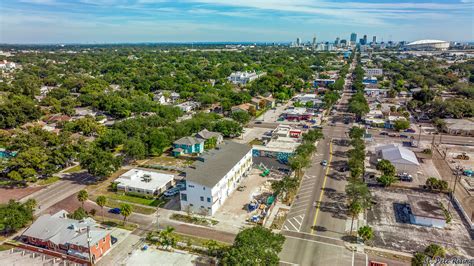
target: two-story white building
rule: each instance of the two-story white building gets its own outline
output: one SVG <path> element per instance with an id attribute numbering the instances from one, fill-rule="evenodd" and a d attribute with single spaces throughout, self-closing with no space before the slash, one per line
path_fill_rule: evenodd
<path id="1" fill-rule="evenodd" d="M 249 145 L 236 143 L 231 141 L 225 141 L 215 149 L 205 153 L 186 172 L 186 190 L 180 192 L 181 210 L 208 215 L 214 215 L 218 209 L 238 186 L 238 185 L 247 175 L 250 171 L 252 166 L 252 149 Z"/>

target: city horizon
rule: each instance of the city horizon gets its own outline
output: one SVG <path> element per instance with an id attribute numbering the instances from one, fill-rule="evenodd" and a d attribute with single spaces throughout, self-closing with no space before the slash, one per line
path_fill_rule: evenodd
<path id="1" fill-rule="evenodd" d="M 2 26 L 0 30 L 0 43 L 19 44 L 84 43 L 205 42 L 290 42 L 298 37 L 310 41 L 315 33 L 319 40 L 349 39 L 351 33 L 374 35 L 380 40 L 409 40 L 430 39 L 470 41 L 474 40 L 472 12 L 474 5 L 472 0 L 424 1 L 411 2 L 407 0 L 394 4 L 385 0 L 325 1 L 301 0 L 289 3 L 279 0 L 226 2 L 221 0 L 207 0 L 161 1 L 145 0 L 128 1 L 118 0 L 97 1 L 31 0 L 9 1 L 4 2 L 0 8 L 3 14 Z M 467 30 L 457 25 L 468 25 Z"/>

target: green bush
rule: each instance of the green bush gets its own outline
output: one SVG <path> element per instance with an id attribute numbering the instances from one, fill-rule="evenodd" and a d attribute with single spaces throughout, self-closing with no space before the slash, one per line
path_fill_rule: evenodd
<path id="1" fill-rule="evenodd" d="M 156 197 L 152 195 L 145 195 L 140 193 L 134 192 L 126 192 L 125 195 L 135 197 L 137 197 L 150 200 L 150 199 L 154 199 Z"/>

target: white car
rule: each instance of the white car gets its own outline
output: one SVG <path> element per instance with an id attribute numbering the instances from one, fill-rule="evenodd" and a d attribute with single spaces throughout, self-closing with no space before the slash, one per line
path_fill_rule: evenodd
<path id="1" fill-rule="evenodd" d="M 180 190 L 180 188 L 174 187 L 176 188 L 172 188 L 164 192 L 164 196 L 169 197 L 171 197 L 178 194 Z"/>

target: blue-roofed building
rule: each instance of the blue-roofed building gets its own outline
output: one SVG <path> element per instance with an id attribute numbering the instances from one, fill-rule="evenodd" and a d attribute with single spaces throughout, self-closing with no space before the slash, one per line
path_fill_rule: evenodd
<path id="1" fill-rule="evenodd" d="M 174 142 L 173 145 L 172 155 L 176 157 L 185 154 L 201 153 L 204 151 L 204 147 L 205 139 L 198 138 L 190 136 L 186 137 L 184 137 Z"/>

